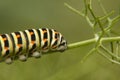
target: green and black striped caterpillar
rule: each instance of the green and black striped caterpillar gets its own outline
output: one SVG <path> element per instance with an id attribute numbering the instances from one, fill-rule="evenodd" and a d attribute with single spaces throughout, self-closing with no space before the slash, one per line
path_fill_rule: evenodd
<path id="1" fill-rule="evenodd" d="M 53 29 L 43 28 L 39 28 L 41 29 L 30 29 L 23 31 L 13 32 L 9 34 L 1 34 L 0 37 L 0 61 L 4 61 L 8 64 L 12 63 L 16 58 L 22 61 L 26 61 L 28 57 L 31 57 L 32 56 L 37 58 L 41 56 L 41 54 L 49 51 L 59 51 L 61 52 L 67 49 L 67 43 L 65 39 L 63 37 L 61 33 Z"/>

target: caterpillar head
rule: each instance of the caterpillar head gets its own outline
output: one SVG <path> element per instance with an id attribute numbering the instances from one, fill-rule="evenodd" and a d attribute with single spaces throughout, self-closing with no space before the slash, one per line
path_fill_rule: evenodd
<path id="1" fill-rule="evenodd" d="M 67 41 L 62 37 L 61 36 L 61 40 L 59 45 L 58 46 L 57 50 L 61 52 L 65 51 L 67 48 Z"/>

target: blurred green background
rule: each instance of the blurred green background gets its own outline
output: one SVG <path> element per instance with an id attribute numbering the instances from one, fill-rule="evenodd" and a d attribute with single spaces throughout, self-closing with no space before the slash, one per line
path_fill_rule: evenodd
<path id="1" fill-rule="evenodd" d="M 13 63 L 14 64 L 8 65 L 4 63 L 5 62 L 0 63 L 0 80 L 119 80 L 120 70 L 120 65 L 113 64 L 98 54 L 94 54 L 88 58 L 85 62 L 81 64 L 80 61 L 87 53 L 93 46 L 92 45 L 82 46 L 80 47 L 72 50 L 68 50 L 62 53 L 57 52 L 52 54 L 43 55 L 42 58 L 38 59 L 31 58 L 26 62 L 21 62 L 18 60 Z M 64 2 L 66 2 L 75 8 L 79 10 L 81 10 L 83 6 L 83 0 L 0 0 L 0 34 L 4 33 L 8 33 L 16 31 L 23 30 L 31 28 L 37 28 L 46 27 L 55 29 L 59 31 L 64 35 L 68 42 L 69 43 L 80 41 L 88 39 L 93 38 L 93 31 L 83 17 L 80 16 L 74 13 L 64 6 Z M 103 4 L 109 13 L 111 10 L 115 10 L 115 15 L 112 16 L 114 16 L 119 14 L 120 6 L 120 0 L 102 0 Z M 103 15 L 102 11 L 99 6 L 97 0 L 93 0 L 92 4 L 97 15 Z M 119 28 L 120 23 L 119 22 L 116 26 L 115 24 L 114 30 L 120 31 Z"/>

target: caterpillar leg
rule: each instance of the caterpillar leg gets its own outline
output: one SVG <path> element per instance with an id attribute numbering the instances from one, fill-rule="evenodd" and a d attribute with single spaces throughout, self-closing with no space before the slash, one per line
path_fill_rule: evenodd
<path id="1" fill-rule="evenodd" d="M 5 58 L 5 63 L 7 64 L 11 64 L 13 62 L 11 58 L 7 58 L 6 60 Z"/>
<path id="2" fill-rule="evenodd" d="M 41 52 L 35 51 L 37 52 L 33 52 L 32 55 L 32 56 L 36 58 L 40 58 L 42 54 Z"/>
<path id="3" fill-rule="evenodd" d="M 26 59 L 28 58 L 24 55 L 19 55 L 19 60 L 24 61 L 28 60 Z"/>

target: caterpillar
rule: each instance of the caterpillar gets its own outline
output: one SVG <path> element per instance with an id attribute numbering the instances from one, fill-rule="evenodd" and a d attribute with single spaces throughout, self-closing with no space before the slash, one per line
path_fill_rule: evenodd
<path id="1" fill-rule="evenodd" d="M 10 64 L 16 59 L 19 59 L 21 61 L 26 61 L 28 57 L 33 57 L 37 58 L 41 57 L 41 55 L 46 53 L 50 51 L 58 51 L 62 52 L 66 50 L 67 48 L 67 42 L 64 38 L 61 33 L 53 29 L 44 28 L 41 28 L 37 29 L 30 29 L 22 31 L 14 32 L 13 32 L 9 34 L 1 34 L 0 37 L 0 61 L 5 61 L 5 63 Z"/>

